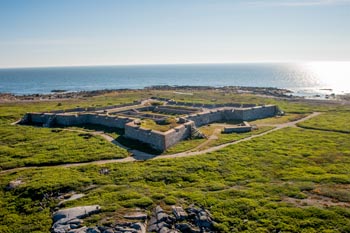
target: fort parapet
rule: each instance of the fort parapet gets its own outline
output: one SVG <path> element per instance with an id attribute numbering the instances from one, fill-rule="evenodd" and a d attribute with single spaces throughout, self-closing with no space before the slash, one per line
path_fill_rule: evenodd
<path id="1" fill-rule="evenodd" d="M 104 126 L 124 129 L 125 125 L 129 122 L 133 121 L 135 118 L 130 118 L 119 116 L 110 116 L 99 114 L 88 113 L 74 114 L 61 113 L 57 114 L 53 113 L 27 113 L 23 119 L 23 123 L 28 124 L 42 125 L 43 126 L 50 127 L 55 125 L 64 126 L 78 126 L 87 124 L 100 125 Z"/>
<path id="2" fill-rule="evenodd" d="M 229 121 L 250 121 L 270 117 L 275 116 L 278 112 L 277 106 L 273 105 L 266 105 L 264 106 L 259 106 L 247 108 L 234 108 L 226 107 L 222 108 L 194 114 L 189 115 L 186 119 L 194 121 L 195 125 L 198 127 L 209 124 L 214 122 Z"/>

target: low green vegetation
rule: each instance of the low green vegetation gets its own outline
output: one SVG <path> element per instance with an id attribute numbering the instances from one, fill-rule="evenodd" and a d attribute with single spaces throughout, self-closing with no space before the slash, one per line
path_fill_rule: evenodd
<path id="1" fill-rule="evenodd" d="M 102 132 L 114 138 L 116 138 L 123 134 L 124 134 L 124 130 L 122 129 L 111 127 L 110 127 L 99 125 L 86 124 L 81 126 L 62 127 L 62 129 L 66 129 L 76 131 L 76 132 L 83 131 L 90 133 L 97 132 Z"/>
<path id="2" fill-rule="evenodd" d="M 157 123 L 153 120 L 149 119 L 145 119 L 141 121 L 141 127 L 148 129 L 154 130 L 162 132 L 165 132 L 169 130 L 178 126 L 180 125 L 177 122 L 176 118 L 169 118 L 171 117 L 167 118 L 163 124 L 159 124 Z"/>
<path id="3" fill-rule="evenodd" d="M 236 141 L 255 135 L 260 134 L 269 130 L 275 128 L 271 126 L 264 126 L 250 132 L 242 133 L 236 133 L 226 134 L 222 133 L 223 125 L 212 124 L 207 126 L 200 127 L 201 132 L 205 134 L 209 138 L 205 139 L 197 139 L 185 140 L 180 142 L 166 150 L 163 154 L 173 154 L 188 151 L 192 151 L 196 150 L 199 151 L 207 149 L 214 146 L 218 146 L 224 144 Z M 210 138 L 214 136 L 214 139 Z"/>
<path id="4" fill-rule="evenodd" d="M 164 152 L 163 151 L 164 156 L 166 154 L 173 154 L 188 151 L 195 148 L 206 141 L 208 139 L 187 139 L 189 140 L 185 140 L 181 141 L 175 145 L 169 148 Z"/>
<path id="5" fill-rule="evenodd" d="M 139 208 L 149 214 L 158 203 L 168 211 L 171 205 L 178 204 L 185 207 L 191 204 L 203 206 L 210 211 L 216 223 L 215 228 L 221 232 L 350 232 L 350 212 L 349 208 L 350 170 L 350 134 L 342 132 L 348 130 L 349 106 L 329 104 L 281 101 L 246 95 L 236 95 L 239 101 L 262 103 L 277 103 L 293 120 L 301 114 L 317 111 L 323 112 L 320 116 L 300 124 L 301 128 L 286 128 L 206 154 L 183 158 L 161 159 L 130 163 L 116 163 L 71 167 L 59 167 L 51 166 L 0 172 L 0 232 L 48 232 L 52 224 L 51 215 L 59 201 L 56 197 L 71 190 L 86 194 L 83 198 L 64 203 L 63 207 L 100 204 L 102 208 L 102 214 L 92 216 L 85 221 L 90 225 L 115 223 L 124 213 Z M 62 108 L 53 102 L 17 104 L 9 103 L 0 105 L 0 165 L 7 168 L 19 166 L 38 165 L 94 160 L 121 155 L 126 156 L 127 152 L 100 138 L 87 133 L 71 132 L 58 128 L 50 129 L 27 126 L 13 126 L 9 124 L 18 119 L 27 111 L 43 111 Z M 156 95 L 194 101 L 203 97 L 203 102 L 234 102 L 235 95 L 216 92 L 200 92 L 190 96 L 176 96 L 172 93 L 159 91 L 153 93 L 144 91 L 139 96 Z M 119 95 L 114 94 L 93 98 L 91 103 L 105 105 L 119 99 L 129 102 L 138 92 Z M 218 139 L 211 142 L 223 143 L 272 129 L 268 126 L 246 134 L 219 135 Z M 179 151 L 202 144 L 206 139 L 185 141 L 168 150 Z M 290 121 L 289 117 L 276 119 L 278 124 Z M 9 187 L 10 181 L 20 181 L 17 187 Z M 104 175 L 99 172 L 103 168 L 108 169 L 108 174 Z M 213 133 L 214 129 L 209 127 L 203 131 Z M 62 105 L 76 105 L 67 101 Z M 88 104 L 90 99 L 85 99 L 82 104 Z M 274 124 L 266 120 L 263 124 Z"/>
<path id="6" fill-rule="evenodd" d="M 1 129 L 0 140 L 0 164 L 1 169 L 7 169 L 16 167 L 31 166 L 37 166 L 67 163 L 90 161 L 105 159 L 119 158 L 123 158 L 128 155 L 127 151 L 108 142 L 99 136 L 94 136 L 88 133 L 76 132 L 72 132 L 60 129 L 55 129 L 41 128 L 29 126 L 22 126 L 17 125 L 13 126 L 6 126 Z"/>
<path id="7" fill-rule="evenodd" d="M 307 116 L 307 114 L 303 114 L 287 113 L 286 115 L 280 116 L 272 117 L 264 119 L 261 119 L 249 122 L 250 124 L 254 125 L 269 124 L 273 125 L 286 123 L 296 121 L 303 118 Z"/>
<path id="8" fill-rule="evenodd" d="M 254 135 L 257 135 L 270 130 L 274 128 L 275 127 L 269 126 L 263 126 L 250 132 L 242 133 L 234 133 L 226 134 L 222 133 L 218 135 L 218 139 L 216 140 L 212 140 L 212 142 L 207 145 L 207 147 L 216 146 L 240 140 Z"/>
<path id="9" fill-rule="evenodd" d="M 346 189 L 350 184 L 350 146 L 347 142 L 350 138 L 345 134 L 291 128 L 287 128 L 270 134 L 223 149 L 217 152 L 199 156 L 177 159 L 158 160 L 135 163 L 103 165 L 110 171 L 108 175 L 99 174 L 100 166 L 85 166 L 73 168 L 46 168 L 26 170 L 2 175 L 1 184 L 1 223 L 4 232 L 19 232 L 25 230 L 47 232 L 51 224 L 49 209 L 57 203 L 54 198 L 47 200 L 46 207 L 42 211 L 39 205 L 43 200 L 43 193 L 54 193 L 71 190 L 86 193 L 85 197 L 65 204 L 66 207 L 93 204 L 101 204 L 103 210 L 102 214 L 89 220 L 91 224 L 103 223 L 107 217 L 117 216 L 129 209 L 140 208 L 150 211 L 157 203 L 168 208 L 175 203 L 185 206 L 194 203 L 201 205 L 209 209 L 217 223 L 216 227 L 222 232 L 250 232 L 254 231 L 267 232 L 278 231 L 297 232 L 346 232 L 350 230 L 349 209 L 343 206 L 348 197 Z M 311 197 L 315 194 L 332 198 L 332 202 L 339 205 L 317 205 L 312 203 L 302 206 L 290 203 L 289 199 L 302 200 Z M 12 180 L 21 179 L 23 183 L 11 191 L 5 191 L 6 185 Z M 40 224 L 25 224 L 34 221 L 40 221 Z"/>
<path id="10" fill-rule="evenodd" d="M 349 121 L 350 117 L 350 112 L 328 112 L 320 115 L 307 121 L 298 124 L 300 127 L 312 129 L 316 129 L 329 131 L 333 131 L 346 133 L 350 133 L 350 125 Z"/>

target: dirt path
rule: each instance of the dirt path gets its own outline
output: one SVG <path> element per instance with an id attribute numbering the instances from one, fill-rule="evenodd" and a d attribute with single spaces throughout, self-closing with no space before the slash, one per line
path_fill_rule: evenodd
<path id="1" fill-rule="evenodd" d="M 209 136 L 207 140 L 206 140 L 202 143 L 198 145 L 198 146 L 194 148 L 189 150 L 188 152 L 193 151 L 197 151 L 202 148 L 204 147 L 208 144 L 213 140 L 217 140 L 218 138 L 218 136 L 217 135 L 222 131 L 219 129 L 215 129 L 213 133 Z"/>
<path id="2" fill-rule="evenodd" d="M 219 150 L 226 147 L 230 145 L 233 145 L 259 137 L 266 135 L 270 133 L 284 128 L 291 127 L 295 126 L 296 124 L 304 121 L 316 116 L 320 114 L 319 112 L 316 112 L 306 117 L 296 121 L 292 122 L 285 123 L 277 125 L 273 125 L 276 127 L 268 131 L 242 139 L 232 142 L 213 147 L 209 148 L 205 150 L 194 152 L 183 152 L 175 154 L 160 156 L 153 159 L 169 158 L 184 157 L 198 155 L 207 153 Z"/>
<path id="3" fill-rule="evenodd" d="M 232 142 L 209 148 L 204 150 L 198 151 L 193 151 L 194 149 L 184 152 L 174 154 L 157 156 L 157 155 L 150 154 L 136 150 L 131 150 L 118 142 L 112 137 L 108 135 L 103 132 L 98 131 L 94 132 L 89 132 L 81 130 L 65 129 L 65 130 L 85 133 L 89 133 L 93 135 L 98 135 L 102 137 L 110 142 L 123 148 L 129 150 L 134 156 L 121 159 L 102 160 L 89 162 L 72 163 L 59 165 L 45 166 L 40 166 L 41 168 L 50 167 L 73 167 L 85 165 L 101 165 L 111 163 L 122 163 L 140 161 L 155 159 L 162 159 L 177 158 L 193 156 L 200 155 L 207 153 L 216 151 L 224 148 L 228 146 L 233 145 L 259 137 L 263 136 L 278 130 L 289 127 L 295 127 L 299 123 L 307 120 L 321 114 L 320 112 L 315 112 L 303 118 L 296 121 L 281 124 L 273 125 L 275 128 L 265 132 Z M 17 168 L 0 171 L 0 174 L 5 173 L 21 170 L 33 168 L 39 168 L 39 166 L 33 166 L 31 167 L 27 167 Z M 208 140 L 204 143 L 206 143 L 210 140 Z"/>

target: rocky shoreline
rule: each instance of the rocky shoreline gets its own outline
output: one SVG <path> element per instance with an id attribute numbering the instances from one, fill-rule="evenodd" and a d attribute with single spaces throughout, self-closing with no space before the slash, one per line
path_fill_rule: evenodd
<path id="1" fill-rule="evenodd" d="M 52 93 L 48 94 L 40 94 L 18 95 L 7 93 L 0 93 L 0 103 L 15 102 L 27 102 L 50 101 L 62 101 L 74 99 L 82 99 L 102 95 L 114 93 L 136 92 L 145 91 L 151 92 L 154 91 L 172 91 L 175 93 L 187 95 L 191 95 L 196 91 L 215 91 L 230 94 L 250 94 L 264 97 L 295 101 L 320 102 L 350 102 L 350 94 L 345 94 L 337 95 L 333 94 L 326 98 L 318 98 L 317 95 L 312 98 L 304 96 L 299 96 L 293 95 L 293 91 L 285 89 L 270 87 L 256 87 L 234 86 L 215 87 L 207 86 L 178 86 L 160 85 L 158 86 L 152 86 L 141 89 L 109 89 L 90 91 L 66 92 L 62 92 L 65 90 L 52 90 Z"/>
<path id="2" fill-rule="evenodd" d="M 53 100 L 59 100 L 91 97 L 116 92 L 139 91 L 145 90 L 146 91 L 158 90 L 165 91 L 221 91 L 229 93 L 247 93 L 254 94 L 277 97 L 289 98 L 293 97 L 291 95 L 292 91 L 286 89 L 282 89 L 269 87 L 252 87 L 230 86 L 221 87 L 199 86 L 173 86 L 164 85 L 160 86 L 155 86 L 147 87 L 143 89 L 109 89 L 90 91 L 68 92 L 64 92 L 64 90 L 53 90 L 52 93 L 46 94 L 15 95 L 10 93 L 0 93 L 0 102 L 25 101 L 30 101 Z"/>

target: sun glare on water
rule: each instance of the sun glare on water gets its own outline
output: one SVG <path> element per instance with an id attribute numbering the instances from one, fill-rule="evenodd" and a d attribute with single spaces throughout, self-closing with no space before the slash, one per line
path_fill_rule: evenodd
<path id="1" fill-rule="evenodd" d="M 350 92 L 350 61 L 344 62 L 311 62 L 306 64 L 305 67 L 314 77 L 320 81 L 325 88 L 331 88 L 337 92 Z"/>

